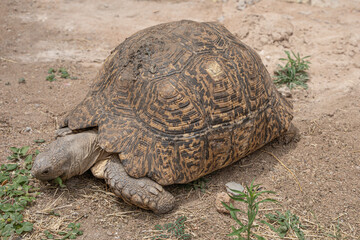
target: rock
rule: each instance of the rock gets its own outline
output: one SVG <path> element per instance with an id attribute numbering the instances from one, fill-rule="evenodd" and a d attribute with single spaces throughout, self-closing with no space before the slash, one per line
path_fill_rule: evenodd
<path id="1" fill-rule="evenodd" d="M 260 42 L 263 46 L 264 45 L 268 44 L 269 41 L 267 37 L 265 36 L 261 36 L 260 38 Z"/>
<path id="2" fill-rule="evenodd" d="M 230 189 L 239 191 L 243 192 L 244 191 L 244 187 L 240 184 L 235 182 L 229 182 L 225 184 L 226 188 L 228 193 L 232 195 L 236 195 L 238 194 L 232 191 L 230 191 L 232 190 Z"/>
<path id="3" fill-rule="evenodd" d="M 280 92 L 284 97 L 288 98 L 291 98 L 292 96 L 291 90 L 286 86 L 283 86 L 277 89 L 279 93 Z"/>
<path id="4" fill-rule="evenodd" d="M 27 127 L 22 131 L 25 132 L 32 132 L 32 128 L 31 127 Z"/>
<path id="5" fill-rule="evenodd" d="M 234 202 L 227 193 L 223 192 L 221 192 L 217 194 L 215 204 L 216 208 L 219 213 L 225 213 L 229 214 L 231 212 L 225 208 L 222 204 L 222 202 L 227 203 L 225 204 L 229 205 Z"/>
<path id="6" fill-rule="evenodd" d="M 221 15 L 217 20 L 218 22 L 223 23 L 225 19 L 224 15 Z"/>

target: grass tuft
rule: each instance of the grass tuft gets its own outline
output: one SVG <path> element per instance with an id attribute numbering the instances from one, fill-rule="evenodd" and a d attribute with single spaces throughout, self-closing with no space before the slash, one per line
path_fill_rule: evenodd
<path id="1" fill-rule="evenodd" d="M 185 226 L 184 224 L 187 219 L 185 216 L 181 216 L 173 223 L 169 223 L 162 225 L 157 225 L 155 226 L 155 230 L 159 231 L 161 233 L 157 235 L 150 238 L 153 240 L 158 240 L 171 239 L 186 240 L 190 240 L 192 239 L 192 235 L 187 233 L 185 233 Z"/>
<path id="2" fill-rule="evenodd" d="M 284 84 L 291 89 L 297 86 L 302 87 L 306 89 L 308 88 L 307 81 L 309 80 L 309 76 L 307 72 L 309 68 L 310 61 L 306 60 L 311 56 L 300 57 L 299 53 L 295 54 L 292 50 L 290 54 L 290 51 L 285 51 L 287 58 L 280 58 L 281 61 L 286 61 L 286 64 L 283 66 L 278 63 L 278 68 L 275 72 L 275 75 L 273 80 L 276 85 L 280 85 Z"/>
<path id="3" fill-rule="evenodd" d="M 278 234 L 280 238 L 285 238 L 289 230 L 293 230 L 299 240 L 305 240 L 305 236 L 302 230 L 300 230 L 306 228 L 299 222 L 299 217 L 294 214 L 292 214 L 289 210 L 284 213 L 283 215 L 280 211 L 276 211 L 276 214 L 265 214 L 266 218 L 273 224 L 271 224 L 263 220 L 261 222 L 267 225 L 270 229 Z"/>

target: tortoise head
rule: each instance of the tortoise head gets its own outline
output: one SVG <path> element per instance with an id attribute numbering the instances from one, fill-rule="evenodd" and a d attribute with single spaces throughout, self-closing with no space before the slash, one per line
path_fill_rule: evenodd
<path id="1" fill-rule="evenodd" d="M 69 142 L 66 137 L 61 137 L 56 140 L 49 145 L 46 149 L 37 156 L 34 162 L 31 172 L 34 177 L 40 180 L 51 180 L 60 177 L 65 180 L 67 174 L 70 170 L 72 163 L 73 158 L 70 149 Z"/>
<path id="2" fill-rule="evenodd" d="M 104 156 L 104 151 L 97 145 L 97 132 L 90 130 L 79 133 L 60 137 L 49 145 L 46 150 L 38 155 L 35 160 L 32 169 L 32 175 L 39 180 L 51 180 L 60 177 L 63 181 L 76 175 L 80 175 L 86 171 L 97 161 Z"/>

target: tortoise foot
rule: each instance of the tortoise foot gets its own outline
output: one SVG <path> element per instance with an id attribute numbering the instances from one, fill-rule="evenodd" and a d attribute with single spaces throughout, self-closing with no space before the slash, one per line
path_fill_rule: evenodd
<path id="1" fill-rule="evenodd" d="M 56 129 L 55 136 L 56 134 L 55 138 L 67 136 L 66 135 L 72 134 L 72 130 L 70 128 L 66 127 L 62 128 L 61 128 L 57 130 Z"/>
<path id="2" fill-rule="evenodd" d="M 107 183 L 111 188 L 116 195 L 120 197 L 126 202 L 135 205 L 144 209 L 148 209 L 160 214 L 168 212 L 174 208 L 175 200 L 174 196 L 169 193 L 170 192 L 165 191 L 163 187 L 155 182 L 149 178 L 144 177 L 137 179 L 129 176 L 126 172 L 120 161 L 116 155 L 114 155 L 107 163 L 105 170 L 105 179 Z"/>

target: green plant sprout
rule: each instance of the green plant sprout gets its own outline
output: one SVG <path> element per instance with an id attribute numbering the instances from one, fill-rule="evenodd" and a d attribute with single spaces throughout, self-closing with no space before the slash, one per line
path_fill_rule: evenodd
<path id="1" fill-rule="evenodd" d="M 273 80 L 276 85 L 284 84 L 291 89 L 297 86 L 303 87 L 303 88 L 307 89 L 308 87 L 307 83 L 306 83 L 309 79 L 308 73 L 306 72 L 309 68 L 310 61 L 305 60 L 311 56 L 300 57 L 299 53 L 295 54 L 292 50 L 291 52 L 294 58 L 293 59 L 289 51 L 285 51 L 287 58 L 280 58 L 281 61 L 286 61 L 286 64 L 283 66 L 278 63 L 278 68 L 275 72 L 275 75 Z"/>
<path id="2" fill-rule="evenodd" d="M 57 238 L 57 240 L 74 239 L 75 239 L 83 234 L 83 231 L 79 230 L 80 228 L 80 223 L 71 223 L 67 226 L 68 230 L 67 232 L 62 231 L 55 234 L 58 235 L 62 236 L 61 238 Z M 54 235 L 49 232 L 51 231 L 45 230 L 44 233 L 46 239 L 55 239 Z"/>
<path id="3" fill-rule="evenodd" d="M 268 198 L 261 200 L 258 199 L 261 195 L 266 194 L 273 194 L 276 192 L 270 191 L 258 191 L 260 188 L 260 184 L 254 185 L 254 180 L 251 182 L 250 187 L 246 186 L 247 194 L 240 191 L 231 189 L 231 190 L 238 195 L 229 196 L 236 201 L 242 202 L 247 205 L 247 213 L 239 209 L 235 208 L 232 204 L 228 205 L 226 203 L 222 202 L 226 209 L 230 211 L 230 215 L 236 222 L 240 227 L 238 228 L 232 227 L 233 232 L 227 235 L 230 236 L 236 236 L 238 240 L 249 240 L 253 237 L 259 240 L 263 240 L 266 239 L 252 232 L 252 228 L 256 227 L 258 225 L 253 225 L 259 210 L 259 205 L 266 202 L 278 202 L 274 199 Z M 242 213 L 247 215 L 247 223 L 243 223 L 237 216 L 237 212 Z M 245 233 L 246 237 L 242 237 Z"/>
<path id="4" fill-rule="evenodd" d="M 267 214 L 265 215 L 268 220 L 273 224 L 271 224 L 263 220 L 261 222 L 267 225 L 272 230 L 278 234 L 280 238 L 284 238 L 290 229 L 294 231 L 296 235 L 299 240 L 305 240 L 305 236 L 301 228 L 306 228 L 299 222 L 299 217 L 293 214 L 288 210 L 283 215 L 280 211 L 276 211 L 276 214 Z"/>
<path id="5" fill-rule="evenodd" d="M 162 225 L 157 225 L 156 224 L 155 229 L 161 232 L 161 233 L 151 238 L 153 240 L 160 240 L 174 238 L 174 237 L 179 240 L 191 240 L 193 235 L 185 233 L 185 228 L 184 224 L 187 219 L 185 216 L 181 216 L 173 223 L 169 223 Z"/>

